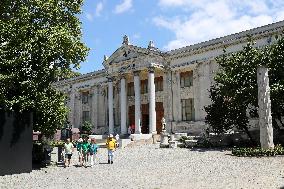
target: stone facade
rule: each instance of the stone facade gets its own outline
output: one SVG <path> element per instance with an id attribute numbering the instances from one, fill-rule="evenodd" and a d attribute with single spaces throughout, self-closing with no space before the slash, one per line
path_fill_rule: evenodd
<path id="1" fill-rule="evenodd" d="M 193 134 L 199 134 L 204 131 L 206 126 L 204 122 L 206 114 L 203 107 L 211 103 L 208 90 L 214 82 L 214 75 L 218 69 L 215 58 L 223 54 L 223 49 L 226 48 L 226 53 L 231 53 L 239 51 L 247 43 L 248 35 L 256 42 L 256 46 L 261 48 L 275 41 L 275 36 L 281 33 L 284 28 L 284 21 L 275 23 L 249 30 L 170 51 L 164 53 L 155 47 L 153 41 L 150 41 L 148 48 L 143 48 L 131 45 L 127 36 L 124 37 L 122 46 L 115 51 L 108 59 L 105 55 L 103 63 L 104 69 L 79 76 L 71 79 L 60 81 L 54 84 L 57 89 L 67 94 L 69 98 L 67 104 L 70 109 L 69 119 L 74 128 L 79 128 L 85 119 L 91 121 L 94 126 L 94 133 L 101 134 L 112 132 L 126 134 L 128 126 L 134 125 L 136 134 L 145 133 L 161 133 L 161 117 L 165 117 L 167 124 L 167 130 L 170 132 L 185 132 Z"/>

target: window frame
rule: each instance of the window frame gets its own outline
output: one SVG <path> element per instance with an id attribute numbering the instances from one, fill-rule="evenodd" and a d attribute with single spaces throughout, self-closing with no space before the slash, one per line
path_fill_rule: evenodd
<path id="1" fill-rule="evenodd" d="M 90 111 L 82 111 L 82 122 L 84 123 L 86 121 L 91 121 L 90 116 Z M 87 113 L 87 114 L 86 115 L 86 113 Z M 86 119 L 87 118 L 89 119 Z"/>
<path id="2" fill-rule="evenodd" d="M 89 100 L 89 91 L 84 91 L 81 93 L 82 97 L 82 104 L 88 104 Z"/>
<path id="3" fill-rule="evenodd" d="M 189 98 L 187 99 L 181 99 L 181 107 L 182 121 L 194 121 L 195 119 L 194 120 L 195 115 L 194 110 L 194 100 L 193 98 Z"/>
<path id="4" fill-rule="evenodd" d="M 180 84 L 181 88 L 189 87 L 193 86 L 193 71 L 188 71 L 184 72 L 181 72 L 180 75 Z"/>

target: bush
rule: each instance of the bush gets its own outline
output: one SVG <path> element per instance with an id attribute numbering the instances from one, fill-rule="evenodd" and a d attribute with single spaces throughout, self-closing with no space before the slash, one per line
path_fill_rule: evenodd
<path id="1" fill-rule="evenodd" d="M 81 130 L 84 134 L 84 132 L 90 134 L 92 130 L 93 126 L 91 122 L 87 121 L 85 121 L 81 127 Z"/>
<path id="2" fill-rule="evenodd" d="M 248 157 L 246 156 L 253 157 L 269 156 L 284 155 L 284 149 L 281 145 L 277 145 L 273 148 L 275 149 L 263 149 L 259 147 L 253 148 L 233 148 L 232 151 L 232 155 L 240 157 Z"/>

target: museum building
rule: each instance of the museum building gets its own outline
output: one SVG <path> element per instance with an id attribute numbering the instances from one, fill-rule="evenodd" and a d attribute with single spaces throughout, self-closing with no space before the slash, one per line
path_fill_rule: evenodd
<path id="1" fill-rule="evenodd" d="M 94 127 L 93 132 L 97 134 L 116 133 L 127 134 L 129 125 L 133 127 L 136 134 L 159 134 L 162 129 L 161 119 L 164 117 L 167 123 L 166 128 L 169 132 L 186 132 L 192 134 L 200 134 L 206 128 L 205 119 L 206 114 L 204 107 L 210 104 L 209 91 L 210 87 L 214 82 L 214 75 L 218 70 L 218 66 L 215 59 L 224 53 L 225 48 L 227 53 L 232 53 L 241 50 L 248 40 L 249 35 L 255 43 L 255 45 L 260 48 L 270 44 L 276 40 L 276 36 L 283 33 L 284 29 L 284 21 L 275 23 L 234 34 L 169 51 L 164 52 L 155 47 L 153 41 L 150 41 L 147 48 L 139 47 L 131 44 L 128 37 L 124 35 L 122 45 L 109 58 L 105 55 L 103 63 L 104 69 L 85 74 L 77 77 L 57 82 L 54 85 L 57 89 L 65 93 L 68 97 L 66 102 L 70 110 L 68 118 L 73 128 L 78 128 L 86 121 L 90 121 Z"/>

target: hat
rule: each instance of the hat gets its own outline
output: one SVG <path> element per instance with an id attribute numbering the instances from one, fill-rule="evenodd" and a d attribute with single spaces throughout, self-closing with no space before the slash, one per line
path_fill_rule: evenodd
<path id="1" fill-rule="evenodd" d="M 110 139 L 112 137 L 114 136 L 111 134 L 109 134 Z"/>
<path id="2" fill-rule="evenodd" d="M 79 137 L 78 142 L 83 142 L 83 140 L 84 139 L 80 138 Z"/>

